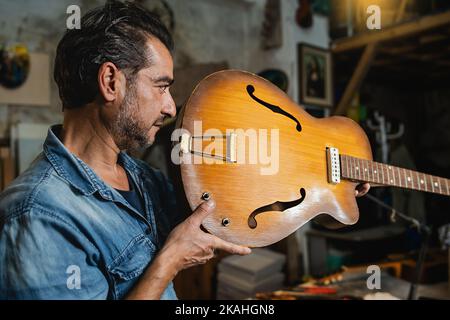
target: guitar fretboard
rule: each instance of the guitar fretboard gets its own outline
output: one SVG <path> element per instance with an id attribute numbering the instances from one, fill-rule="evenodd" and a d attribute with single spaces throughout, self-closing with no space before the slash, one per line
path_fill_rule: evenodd
<path id="1" fill-rule="evenodd" d="M 406 169 L 385 164 L 344 155 L 340 155 L 341 169 L 341 177 L 346 179 L 383 185 L 400 187 L 405 188 L 441 194 L 446 195 L 450 195 L 450 180 L 443 178 Z"/>

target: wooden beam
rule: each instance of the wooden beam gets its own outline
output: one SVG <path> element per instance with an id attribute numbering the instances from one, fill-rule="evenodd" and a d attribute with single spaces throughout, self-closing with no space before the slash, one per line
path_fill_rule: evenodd
<path id="1" fill-rule="evenodd" d="M 424 35 L 419 37 L 419 42 L 422 46 L 423 45 L 435 42 L 444 41 L 450 38 L 449 37 L 449 36 L 445 34 L 435 33 L 437 34 L 430 34 Z"/>
<path id="2" fill-rule="evenodd" d="M 391 55 L 402 55 L 406 53 L 410 52 L 418 48 L 418 45 L 416 44 L 407 44 L 409 45 L 398 46 L 394 47 L 390 46 L 389 47 L 385 46 L 380 47 L 379 50 L 382 54 L 383 53 Z"/>
<path id="3" fill-rule="evenodd" d="M 379 31 L 375 31 L 365 32 L 352 37 L 337 40 L 332 43 L 331 50 L 335 53 L 337 53 L 360 48 L 372 43 L 388 41 L 410 36 L 425 31 L 435 28 L 441 27 L 446 25 L 450 25 L 450 11 L 447 12 L 426 16 L 414 21 L 386 27 Z"/>
<path id="4" fill-rule="evenodd" d="M 396 13 L 395 20 L 396 22 L 400 22 L 403 18 L 405 11 L 406 5 L 408 1 L 409 0 L 401 0 L 401 2 L 397 12 Z"/>
<path id="5" fill-rule="evenodd" d="M 365 49 L 350 80 L 338 105 L 334 113 L 337 115 L 344 115 L 349 107 L 355 93 L 359 88 L 369 69 L 375 55 L 378 44 L 376 43 L 370 43 Z"/>

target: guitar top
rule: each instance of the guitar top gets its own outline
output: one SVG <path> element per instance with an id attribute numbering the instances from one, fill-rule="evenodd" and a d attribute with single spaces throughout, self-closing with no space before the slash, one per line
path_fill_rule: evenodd
<path id="1" fill-rule="evenodd" d="M 278 88 L 266 80 L 248 72 L 233 70 L 216 72 L 202 80 L 195 89 L 184 108 L 179 130 L 171 137 L 178 142 L 173 154 L 180 165 L 184 189 L 191 208 L 195 209 L 203 200 L 213 196 L 216 202 L 216 210 L 204 220 L 203 225 L 209 232 L 230 242 L 255 247 L 270 245 L 289 235 L 311 219 L 316 218 L 334 227 L 356 223 L 360 217 L 353 191 L 358 183 L 367 182 L 385 186 L 394 186 L 449 195 L 450 182 L 446 179 L 374 162 L 368 138 L 359 125 L 349 118 L 337 116 L 322 119 L 314 118 Z"/>

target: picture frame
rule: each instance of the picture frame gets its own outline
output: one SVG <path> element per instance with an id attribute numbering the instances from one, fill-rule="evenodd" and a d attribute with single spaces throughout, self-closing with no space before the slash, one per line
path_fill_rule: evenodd
<path id="1" fill-rule="evenodd" d="M 303 43 L 299 43 L 297 48 L 298 54 L 299 100 L 301 104 L 321 107 L 326 108 L 332 108 L 334 103 L 332 55 L 329 50 Z"/>

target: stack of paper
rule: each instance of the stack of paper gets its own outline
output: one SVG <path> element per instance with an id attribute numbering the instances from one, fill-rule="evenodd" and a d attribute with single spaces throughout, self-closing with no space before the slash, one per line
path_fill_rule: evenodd
<path id="1" fill-rule="evenodd" d="M 272 291 L 282 288 L 284 279 L 284 275 L 281 271 L 285 261 L 285 255 L 267 249 L 255 248 L 250 255 L 242 256 L 230 256 L 223 259 L 218 266 L 218 278 L 217 299 L 243 299 L 253 297 L 257 292 Z"/>

